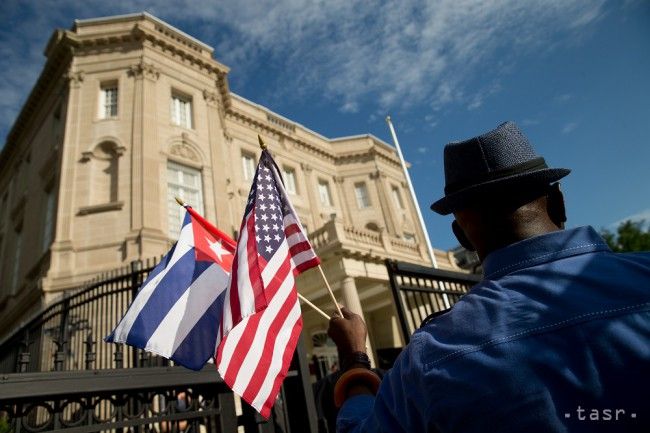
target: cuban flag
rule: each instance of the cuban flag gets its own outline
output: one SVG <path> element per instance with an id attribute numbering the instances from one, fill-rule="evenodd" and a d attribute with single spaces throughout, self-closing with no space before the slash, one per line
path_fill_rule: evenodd
<path id="1" fill-rule="evenodd" d="M 236 247 L 235 241 L 212 225 L 189 206 L 185 206 L 186 213 L 178 241 L 171 250 L 149 275 L 122 319 L 105 341 L 116 343 L 125 343 L 172 360 L 176 363 L 194 370 L 200 370 L 215 354 L 225 295 Z"/>

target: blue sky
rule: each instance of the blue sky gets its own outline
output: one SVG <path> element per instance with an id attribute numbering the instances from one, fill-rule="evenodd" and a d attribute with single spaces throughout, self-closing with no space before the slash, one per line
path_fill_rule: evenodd
<path id="1" fill-rule="evenodd" d="M 74 19 L 147 11 L 214 47 L 216 58 L 230 67 L 230 89 L 328 137 L 371 133 L 391 143 L 384 116 L 391 114 L 406 158 L 412 164 L 411 175 L 434 246 L 446 249 L 457 245 L 450 230 L 451 217 L 441 217 L 427 210 L 430 203 L 443 194 L 442 150 L 445 143 L 477 135 L 508 119 L 517 122 L 551 166 L 572 168 L 574 172 L 563 181 L 570 226 L 589 224 L 606 228 L 626 218 L 650 217 L 650 1 L 554 0 L 532 1 L 509 0 L 484 2 L 464 0 L 378 2 L 342 0 L 316 1 L 290 0 L 260 1 L 138 1 L 4 0 L 0 5 L 0 136 L 5 137 L 44 64 L 43 49 L 54 28 L 70 28 Z"/>

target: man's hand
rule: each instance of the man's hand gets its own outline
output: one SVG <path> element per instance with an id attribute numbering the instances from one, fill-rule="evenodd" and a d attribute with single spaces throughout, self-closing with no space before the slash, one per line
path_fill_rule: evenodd
<path id="1" fill-rule="evenodd" d="M 367 328 L 362 318 L 345 307 L 340 307 L 344 317 L 340 317 L 337 313 L 333 314 L 329 323 L 328 334 L 335 343 L 343 360 L 349 355 L 354 352 L 366 352 L 366 344 Z"/>

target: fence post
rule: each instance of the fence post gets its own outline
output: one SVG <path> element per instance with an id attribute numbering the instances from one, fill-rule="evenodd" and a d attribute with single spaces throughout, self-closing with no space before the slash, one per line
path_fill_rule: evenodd
<path id="1" fill-rule="evenodd" d="M 396 262 L 386 258 L 385 263 L 389 278 L 392 293 L 395 301 L 395 305 L 398 315 L 403 336 L 404 345 L 406 346 L 409 342 L 410 338 L 410 334 L 405 314 L 400 292 L 396 279 L 395 272 Z"/>
<path id="2" fill-rule="evenodd" d="M 137 295 L 138 290 L 141 285 L 142 267 L 142 260 L 135 260 L 130 262 L 131 290 L 131 304 Z M 138 367 L 142 366 L 140 358 L 138 355 L 138 349 L 134 347 L 131 347 L 132 357 L 133 363 L 133 367 Z"/>

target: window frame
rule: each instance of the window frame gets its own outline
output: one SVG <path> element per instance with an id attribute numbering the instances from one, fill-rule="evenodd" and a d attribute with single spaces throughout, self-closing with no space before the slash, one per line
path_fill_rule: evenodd
<path id="1" fill-rule="evenodd" d="M 199 214 L 204 215 L 204 186 L 202 170 L 194 167 L 171 160 L 167 160 L 166 172 L 167 198 L 167 223 L 168 227 L 167 234 L 171 239 L 177 239 L 179 235 L 185 210 L 175 202 L 175 198 L 177 194 L 171 191 L 170 185 L 177 187 L 179 190 L 177 196 L 187 202 L 184 191 L 195 189 L 199 202 L 195 203 L 188 202 Z M 176 173 L 183 171 L 191 172 L 197 174 L 198 186 L 196 187 L 190 186 L 181 181 L 171 181 L 169 175 L 170 169 L 177 169 Z M 172 225 L 170 209 L 177 209 L 178 212 L 175 217 L 177 222 Z M 176 223 L 178 228 L 178 232 L 171 230 L 176 228 Z"/>
<path id="2" fill-rule="evenodd" d="M 391 185 L 391 193 L 393 197 L 394 204 L 396 205 L 398 209 L 403 210 L 405 210 L 405 204 L 401 194 L 400 189 L 399 187 L 395 185 Z"/>
<path id="3" fill-rule="evenodd" d="M 354 182 L 355 195 L 358 209 L 367 209 L 372 207 L 372 202 L 370 198 L 370 195 L 366 181 L 360 182 Z M 360 190 L 364 190 L 364 194 L 359 194 Z"/>
<path id="4" fill-rule="evenodd" d="M 255 176 L 256 166 L 255 161 L 256 163 L 256 157 L 254 153 L 242 150 L 241 154 L 243 181 L 252 181 Z M 251 161 L 250 162 L 250 166 L 247 165 L 247 160 Z"/>
<path id="5" fill-rule="evenodd" d="M 328 181 L 324 179 L 319 178 L 317 187 L 318 189 L 318 193 L 321 206 L 327 208 L 333 207 L 333 203 L 332 198 L 330 186 Z M 326 197 L 326 200 L 323 200 L 324 196 Z"/>
<path id="6" fill-rule="evenodd" d="M 286 192 L 292 195 L 298 195 L 297 174 L 296 169 L 290 166 L 284 165 L 282 168 L 282 173 L 284 181 L 284 185 Z"/>
<path id="7" fill-rule="evenodd" d="M 172 89 L 170 103 L 170 118 L 173 125 L 188 129 L 194 129 L 193 110 L 193 99 L 191 95 Z M 185 108 L 181 109 L 181 103 L 183 103 Z M 184 123 L 183 120 L 183 116 L 180 114 L 184 112 Z"/>
<path id="8" fill-rule="evenodd" d="M 109 80 L 100 82 L 99 103 L 99 114 L 98 118 L 101 120 L 106 120 L 117 119 L 119 114 L 119 84 L 117 80 Z M 114 102 L 107 106 L 107 91 L 114 90 Z"/>

